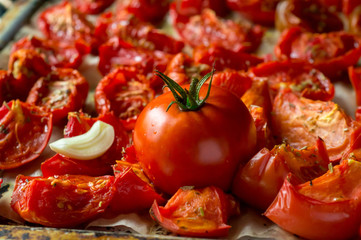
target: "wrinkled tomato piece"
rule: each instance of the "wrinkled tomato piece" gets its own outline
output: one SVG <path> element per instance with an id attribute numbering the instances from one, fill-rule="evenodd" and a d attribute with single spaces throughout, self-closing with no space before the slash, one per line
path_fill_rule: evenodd
<path id="1" fill-rule="evenodd" d="M 98 14 L 102 12 L 111 5 L 113 4 L 114 0 L 73 0 L 72 3 L 73 6 L 80 12 L 84 14 Z"/>
<path id="2" fill-rule="evenodd" d="M 169 0 L 155 0 L 157 1 L 151 0 L 121 0 L 123 1 L 118 1 L 116 9 L 117 12 L 127 11 L 135 16 L 139 19 L 146 22 L 157 22 L 163 19 L 163 18 L 168 11 L 169 4 Z"/>
<path id="3" fill-rule="evenodd" d="M 286 60 L 281 62 L 276 61 L 274 62 L 269 62 L 258 65 L 250 70 L 254 76 L 262 78 L 267 78 L 269 87 L 271 91 L 272 99 L 276 96 L 279 90 L 287 87 L 292 89 L 292 91 L 301 96 L 315 100 L 321 100 L 325 101 L 332 100 L 335 92 L 334 87 L 329 78 L 328 78 L 321 72 L 316 69 L 310 64 L 300 61 L 290 61 Z"/>
<path id="4" fill-rule="evenodd" d="M 198 15 L 201 14 L 202 10 L 207 8 L 212 10 L 219 16 L 225 16 L 229 11 L 229 10 L 225 1 L 223 0 L 176 0 L 175 3 L 177 12 L 181 15 L 188 16 Z"/>
<path id="5" fill-rule="evenodd" d="M 276 196 L 289 172 L 293 173 L 301 182 L 309 181 L 324 174 L 327 171 L 329 160 L 325 146 L 322 140 L 318 139 L 316 146 L 314 146 L 300 150 L 295 149 L 285 144 L 275 146 L 270 152 L 267 148 L 261 149 L 247 164 L 239 169 L 233 182 L 232 191 L 239 198 L 249 204 L 261 210 L 266 210 Z"/>
<path id="6" fill-rule="evenodd" d="M 43 39 L 33 36 L 28 36 L 21 39 L 15 43 L 12 47 L 11 52 L 14 52 L 19 49 L 31 49 L 35 50 L 40 53 L 40 54 L 47 63 L 52 66 L 66 68 L 78 68 L 82 62 L 82 58 L 86 54 L 82 49 L 78 49 L 77 46 L 68 44 L 68 43 L 65 44 L 62 42 Z"/>
<path id="7" fill-rule="evenodd" d="M 8 65 L 8 71 L 12 76 L 11 80 L 10 85 L 13 91 L 14 96 L 12 97 L 25 101 L 28 95 L 30 90 L 33 86 L 36 81 L 41 77 L 46 76 L 51 72 L 51 65 L 47 64 L 40 54 L 36 51 L 32 49 L 19 49 L 11 54 Z"/>
<path id="8" fill-rule="evenodd" d="M 251 67 L 255 66 L 263 62 L 263 59 L 251 54 L 240 52 L 235 52 L 231 50 L 223 48 L 219 46 L 209 46 L 211 47 L 197 46 L 193 51 L 193 59 L 196 64 L 206 64 L 210 66 L 215 65 L 214 67 L 219 71 L 228 68 L 236 70 L 242 70 L 246 71 Z"/>
<path id="9" fill-rule="evenodd" d="M 239 98 L 251 87 L 252 83 L 252 78 L 249 77 L 246 73 L 238 71 L 232 70 L 223 70 L 225 71 L 215 73 L 213 77 L 212 85 L 213 85 L 226 89 L 234 94 Z"/>
<path id="10" fill-rule="evenodd" d="M 98 68 L 100 72 L 104 75 L 106 75 L 118 67 L 133 67 L 139 70 L 139 72 L 145 75 L 152 73 L 154 69 L 158 69 L 160 71 L 164 71 L 168 63 L 173 55 L 157 50 L 153 51 L 149 50 L 139 47 L 135 47 L 129 43 L 125 42 L 121 38 L 117 37 L 113 37 L 108 41 L 104 44 L 99 47 L 99 63 Z"/>
<path id="11" fill-rule="evenodd" d="M 88 94 L 89 85 L 85 78 L 75 69 L 67 68 L 58 68 L 53 70 L 50 74 L 45 77 L 39 78 L 32 88 L 27 98 L 26 102 L 40 107 L 53 114 L 53 118 L 54 124 L 60 123 L 68 116 L 68 112 L 80 110 L 84 104 Z"/>
<path id="12" fill-rule="evenodd" d="M 95 90 L 95 105 L 96 109 L 99 114 L 104 114 L 113 110 L 115 116 L 121 119 L 123 124 L 127 130 L 133 130 L 137 117 L 147 104 L 155 97 L 155 93 L 146 82 L 145 76 L 137 73 L 137 71 L 126 70 L 121 68 L 118 68 L 103 78 L 98 84 Z"/>
<path id="13" fill-rule="evenodd" d="M 213 186 L 197 189 L 192 189 L 180 188 L 167 203 L 164 207 L 159 207 L 155 201 L 151 209 L 151 217 L 155 220 L 164 228 L 172 232 L 183 236 L 198 237 L 226 237 L 231 226 L 227 225 L 227 221 L 231 216 L 239 214 L 239 205 L 231 195 L 226 194 L 220 189 Z"/>
<path id="14" fill-rule="evenodd" d="M 361 106 L 361 68 L 359 67 L 354 67 L 352 66 L 348 68 L 348 72 L 349 78 L 355 92 L 356 98 L 356 104 L 357 106 Z"/>
<path id="15" fill-rule="evenodd" d="M 134 46 L 145 48 L 149 50 L 158 50 L 174 54 L 179 52 L 184 48 L 184 43 L 178 40 L 177 40 L 161 31 L 151 24 L 146 22 L 143 22 L 136 18 L 124 13 L 125 12 L 119 13 L 114 17 L 111 11 L 100 16 L 97 21 L 95 32 L 95 36 L 100 39 L 103 39 L 102 42 L 106 42 L 110 38 L 116 36 L 127 42 L 128 42 Z"/>
<path id="16" fill-rule="evenodd" d="M 175 2 L 171 4 L 170 12 L 172 23 L 183 41 L 193 47 L 195 47 L 203 45 L 207 47 L 213 45 L 219 46 L 236 52 L 241 51 L 251 52 L 256 50 L 260 44 L 263 34 L 263 29 L 259 26 L 248 25 L 242 21 L 242 24 L 229 19 L 227 20 L 218 18 L 212 10 L 208 9 L 204 9 L 200 15 L 196 15 L 189 17 L 180 15 L 177 11 Z"/>
<path id="17" fill-rule="evenodd" d="M 361 195 L 361 182 L 359 177 L 361 170 L 361 163 L 352 160 L 345 161 L 341 164 L 330 168 L 327 173 L 309 182 L 299 184 L 292 182 L 292 177 L 286 178 L 275 200 L 265 213 L 266 216 L 282 228 L 303 238 L 310 239 L 350 239 L 358 234 L 360 225 Z"/>
<path id="18" fill-rule="evenodd" d="M 64 137 L 74 137 L 86 133 L 96 121 L 100 120 L 113 126 L 115 133 L 115 138 L 113 143 L 109 149 L 101 156 L 95 159 L 85 161 L 83 160 L 72 159 L 58 154 L 42 163 L 41 168 L 44 176 L 50 176 L 68 174 L 81 175 L 98 176 L 112 173 L 112 167 L 116 162 L 117 159 L 121 158 L 123 150 L 129 142 L 129 137 L 122 124 L 116 116 L 112 112 L 108 112 L 97 117 L 93 118 L 84 113 L 71 112 L 68 116 L 68 122 L 64 130 Z"/>
<path id="19" fill-rule="evenodd" d="M 14 191 L 12 197 L 11 206 L 15 212 L 19 214 L 26 221 L 52 227 L 73 227 L 90 220 L 101 213 L 103 213 L 113 198 L 114 192 L 114 176 L 91 177 L 78 175 L 67 175 L 47 178 L 39 177 L 30 177 L 19 175 L 16 179 Z"/>
<path id="20" fill-rule="evenodd" d="M 270 26 L 274 26 L 275 17 L 275 13 L 276 7 L 280 0 L 227 0 L 227 4 L 229 8 L 240 13 L 248 19 L 256 23 L 263 25 Z"/>
<path id="21" fill-rule="evenodd" d="M 336 12 L 332 11 L 327 7 L 321 4 L 317 1 L 311 0 L 287 0 L 279 3 L 276 13 L 276 20 L 275 22 L 276 28 L 280 31 L 293 27 L 299 27 L 305 30 L 305 31 L 321 33 L 328 32 L 340 31 L 344 28 L 342 20 Z"/>
<path id="22" fill-rule="evenodd" d="M 14 99 L 14 91 L 11 87 L 11 85 L 10 85 L 13 80 L 12 74 L 9 74 L 8 71 L 4 70 L 0 70 L 0 103 L 2 103 L 5 101 L 9 101 L 12 99 Z"/>
<path id="23" fill-rule="evenodd" d="M 52 115 L 35 106 L 15 100 L 7 103 L 5 101 L 0 109 L 0 169 L 10 169 L 18 167 L 35 159 L 40 156 L 40 155 L 46 147 L 52 132 Z"/>
<path id="24" fill-rule="evenodd" d="M 294 27 L 283 32 L 280 40 L 278 44 L 275 48 L 275 52 L 278 58 L 283 59 L 296 59 L 308 62 L 312 64 L 316 68 L 322 72 L 330 78 L 338 76 L 340 72 L 345 71 L 348 67 L 356 64 L 361 55 L 361 50 L 360 39 L 354 35 L 343 32 L 334 32 L 322 34 L 303 32 L 299 27 Z"/>
<path id="25" fill-rule="evenodd" d="M 340 160 L 342 153 L 350 147 L 350 136 L 352 132 L 357 130 L 357 125 L 354 125 L 352 119 L 335 103 L 330 101 L 324 102 L 325 101 L 312 100 L 300 97 L 288 90 L 280 92 L 274 100 L 272 115 L 272 129 L 278 141 L 282 141 L 297 149 L 314 145 L 319 137 L 325 141 L 330 160 L 334 162 Z"/>
<path id="26" fill-rule="evenodd" d="M 47 38 L 51 40 L 70 44 L 71 45 L 78 45 L 78 47 L 84 49 L 84 53 L 85 52 L 89 53 L 92 48 L 96 48 L 97 43 L 93 35 L 94 33 L 94 28 L 93 24 L 86 19 L 86 16 L 73 7 L 69 1 L 64 1 L 60 3 L 47 8 L 39 15 L 38 22 L 38 26 L 41 31 Z"/>
<path id="27" fill-rule="evenodd" d="M 159 204 L 165 203 L 165 199 L 155 191 L 153 186 L 145 175 L 143 171 L 138 163 L 130 163 L 123 161 L 117 161 L 117 163 L 114 167 L 115 183 L 114 183 L 116 191 L 113 199 L 108 208 L 107 213 L 111 215 L 129 213 L 134 212 L 138 212 L 149 209 L 155 200 Z"/>

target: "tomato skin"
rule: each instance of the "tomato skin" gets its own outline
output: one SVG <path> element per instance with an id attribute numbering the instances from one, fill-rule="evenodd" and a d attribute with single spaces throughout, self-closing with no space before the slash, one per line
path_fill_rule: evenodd
<path id="1" fill-rule="evenodd" d="M 229 11 L 229 10 L 225 1 L 223 0 L 176 0 L 175 3 L 177 10 L 178 13 L 182 15 L 189 16 L 197 15 L 201 13 L 203 9 L 208 8 L 213 10 L 219 16 L 225 16 Z"/>
<path id="2" fill-rule="evenodd" d="M 98 84 L 95 90 L 95 106 L 98 113 L 103 114 L 113 111 L 115 116 L 119 117 L 127 130 L 131 131 L 134 127 L 137 118 L 139 114 L 148 103 L 153 99 L 154 99 L 155 93 L 145 82 L 147 81 L 144 75 L 138 74 L 138 72 L 133 70 L 118 68 L 103 78 Z"/>
<path id="3" fill-rule="evenodd" d="M 293 27 L 283 32 L 280 40 L 275 48 L 275 54 L 280 59 L 296 59 L 308 62 L 327 76 L 331 78 L 339 76 L 340 72 L 345 71 L 348 67 L 356 64 L 361 55 L 361 48 L 360 39 L 354 35 L 343 32 L 334 32 L 321 34 L 304 32 L 303 30 L 297 27 Z"/>
<path id="4" fill-rule="evenodd" d="M 73 227 L 89 220 L 93 218 L 104 211 L 109 204 L 113 197 L 115 189 L 113 184 L 114 180 L 114 176 L 91 177 L 76 175 L 66 175 L 62 176 L 45 178 L 41 177 L 27 177 L 19 174 L 16 179 L 14 191 L 12 196 L 11 207 L 26 221 L 52 227 Z"/>
<path id="5" fill-rule="evenodd" d="M 329 10 L 329 8 L 321 4 L 317 1 L 309 0 L 290 0 L 288 1 L 283 1 L 278 4 L 276 11 L 276 28 L 280 31 L 297 26 L 305 30 L 305 31 L 321 33 L 326 32 L 343 31 L 343 23 L 340 17 L 336 13 Z"/>
<path id="6" fill-rule="evenodd" d="M 26 103 L 21 102 L 18 100 L 14 100 L 7 103 L 4 103 L 0 109 L 0 169 L 10 169 L 18 167 L 39 157 L 47 145 L 51 135 L 53 126 L 52 121 L 52 115 L 44 111 L 40 108 Z"/>
<path id="7" fill-rule="evenodd" d="M 117 10 L 117 12 L 126 11 L 132 14 L 141 20 L 147 22 L 157 22 L 163 19 L 168 10 L 169 2 L 168 0 L 159 0 L 155 1 L 151 0 L 121 0 L 123 1 L 118 1 Z"/>
<path id="8" fill-rule="evenodd" d="M 82 13 L 87 14 L 98 14 L 105 10 L 108 7 L 115 1 L 113 0 L 75 0 L 71 2 L 73 3 L 72 4 L 76 9 Z"/>
<path id="9" fill-rule="evenodd" d="M 40 52 L 40 54 L 49 65 L 62 68 L 78 68 L 82 62 L 82 57 L 86 54 L 81 47 L 79 50 L 76 45 L 65 44 L 61 42 L 44 39 L 39 38 L 35 36 L 27 36 L 14 43 L 11 50 L 12 53 L 20 49 L 32 49 Z"/>
<path id="10" fill-rule="evenodd" d="M 226 237 L 231 226 L 225 224 L 230 216 L 239 214 L 239 205 L 231 195 L 227 195 L 219 188 L 212 186 L 201 188 L 202 189 L 179 189 L 168 202 L 165 207 L 159 207 L 155 201 L 150 212 L 153 219 L 157 221 L 164 228 L 174 233 L 185 236 L 200 237 Z"/>
<path id="11" fill-rule="evenodd" d="M 198 111 L 181 111 L 175 104 L 166 111 L 168 106 L 174 98 L 171 92 L 165 93 L 151 101 L 143 110 L 137 120 L 133 134 L 133 139 L 137 157 L 144 171 L 157 188 L 169 194 L 174 194 L 181 186 L 192 186 L 201 187 L 214 185 L 226 190 L 230 187 L 231 181 L 238 165 L 248 157 L 254 150 L 256 142 L 256 132 L 252 117 L 243 103 L 235 95 L 213 85 L 210 94 L 205 104 Z M 200 93 L 200 98 L 204 97 L 208 86 L 204 85 Z"/>
<path id="12" fill-rule="evenodd" d="M 359 173 L 361 169 L 359 162 L 353 161 L 345 161 L 341 165 L 334 166 L 332 172 L 329 171 L 322 176 L 313 180 L 312 185 L 308 182 L 301 184 L 295 184 L 285 179 L 284 183 L 277 197 L 270 207 L 269 207 L 264 215 L 284 229 L 301 237 L 309 239 L 348 239 L 357 235 L 360 224 L 360 212 L 361 208 L 360 199 L 360 188 Z"/>
<path id="13" fill-rule="evenodd" d="M 228 7 L 235 11 L 240 12 L 242 15 L 256 23 L 263 25 L 269 26 L 273 26 L 275 18 L 275 12 L 277 4 L 281 0 L 227 0 Z"/>
<path id="14" fill-rule="evenodd" d="M 88 82 L 86 80 L 77 70 L 68 68 L 57 68 L 51 72 L 48 76 L 38 79 L 32 88 L 27 98 L 26 102 L 43 108 L 47 111 L 53 113 L 53 120 L 54 124 L 59 124 L 68 116 L 68 112 L 81 110 L 86 100 L 88 94 L 89 86 Z"/>
<path id="15" fill-rule="evenodd" d="M 107 210 L 108 214 L 112 215 L 117 214 L 123 213 L 139 212 L 144 210 L 148 210 L 152 205 L 154 201 L 160 204 L 164 204 L 165 199 L 155 191 L 152 185 L 144 174 L 138 163 L 129 163 L 122 161 L 117 161 L 117 163 L 114 167 L 115 181 L 114 183 L 116 190 L 114 197 Z"/>

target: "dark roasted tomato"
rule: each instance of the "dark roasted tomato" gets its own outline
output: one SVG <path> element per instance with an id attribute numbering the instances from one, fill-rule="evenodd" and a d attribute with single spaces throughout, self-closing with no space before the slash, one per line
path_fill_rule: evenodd
<path id="1" fill-rule="evenodd" d="M 247 70 L 251 67 L 255 66 L 263 62 L 263 59 L 251 54 L 240 52 L 235 52 L 231 50 L 223 48 L 219 46 L 212 46 L 208 47 L 200 46 L 193 49 L 193 57 L 195 64 L 206 64 L 210 66 L 215 65 L 214 67 L 219 71 L 223 70 L 227 68 L 238 70 Z"/>
<path id="2" fill-rule="evenodd" d="M 151 209 L 151 217 L 155 220 L 164 228 L 174 233 L 185 236 L 198 237 L 226 237 L 231 226 L 227 225 L 227 221 L 231 216 L 239 214 L 239 206 L 235 199 L 230 195 L 225 194 L 222 190 L 216 187 L 211 186 L 199 189 L 192 189 L 182 188 L 177 191 L 164 207 L 159 207 L 155 201 Z"/>
<path id="3" fill-rule="evenodd" d="M 97 21 L 95 32 L 95 36 L 100 39 L 104 39 L 103 42 L 114 36 L 118 36 L 120 38 L 124 41 L 131 43 L 133 46 L 137 46 L 151 50 L 160 50 L 166 52 L 175 54 L 181 51 L 184 47 L 184 43 L 166 34 L 160 30 L 155 28 L 151 23 L 143 22 L 138 19 L 123 12 L 118 14 L 114 17 L 111 11 L 100 16 Z"/>
<path id="4" fill-rule="evenodd" d="M 98 14 L 100 13 L 110 6 L 114 1 L 115 0 L 72 0 L 71 2 L 74 7 L 80 12 L 86 14 Z"/>
<path id="5" fill-rule="evenodd" d="M 259 151 L 245 166 L 241 166 L 236 176 L 233 181 L 232 192 L 242 200 L 251 205 L 261 210 L 266 210 L 276 196 L 282 185 L 287 174 L 291 172 L 302 182 L 309 181 L 324 174 L 327 171 L 329 160 L 324 142 L 319 138 L 316 145 L 311 147 L 298 150 L 291 147 L 285 144 L 275 146 L 270 152 L 266 147 Z"/>
<path id="6" fill-rule="evenodd" d="M 63 133 L 65 137 L 74 137 L 86 133 L 96 121 L 100 120 L 113 126 L 115 133 L 115 139 L 111 147 L 101 156 L 95 159 L 85 161 L 81 160 L 72 159 L 58 154 L 42 163 L 41 168 L 44 176 L 48 176 L 68 174 L 81 175 L 98 176 L 112 173 L 112 167 L 116 162 L 122 156 L 123 148 L 125 148 L 129 142 L 129 137 L 120 121 L 113 113 L 109 112 L 94 118 L 91 117 L 83 113 L 77 113 L 73 112 L 68 114 L 68 122 Z"/>
<path id="7" fill-rule="evenodd" d="M 5 101 L 9 101 L 12 99 L 14 99 L 13 92 L 14 92 L 10 85 L 13 80 L 12 74 L 9 74 L 8 71 L 4 70 L 0 70 L 0 103 L 2 103 Z"/>
<path id="8" fill-rule="evenodd" d="M 145 175 L 143 171 L 138 163 L 130 163 L 123 161 L 117 161 L 117 163 L 114 167 L 115 181 L 115 187 L 116 191 L 113 199 L 108 208 L 107 213 L 111 215 L 123 213 L 140 212 L 138 211 L 149 210 L 155 200 L 159 204 L 163 204 L 165 201 L 165 199 L 155 191 L 153 186 Z"/>
<path id="9" fill-rule="evenodd" d="M 52 115 L 35 106 L 20 102 L 18 99 L 7 103 L 5 101 L 0 109 L 0 169 L 9 169 L 18 167 L 35 159 L 40 156 L 40 155 L 46 147 L 52 132 Z"/>
<path id="10" fill-rule="evenodd" d="M 170 14 L 172 19 L 172 23 L 183 41 L 193 47 L 195 47 L 203 45 L 207 47 L 213 45 L 222 47 L 236 52 L 243 51 L 251 52 L 257 49 L 261 41 L 263 34 L 263 29 L 259 26 L 253 26 L 244 22 L 240 23 L 229 19 L 228 20 L 217 17 L 213 11 L 209 9 L 203 10 L 201 14 L 190 17 L 180 15 L 177 11 L 175 2 L 171 4 Z"/>
<path id="11" fill-rule="evenodd" d="M 330 101 L 324 102 L 325 101 L 312 100 L 300 97 L 288 90 L 280 92 L 274 100 L 272 115 L 272 129 L 278 140 L 286 142 L 291 146 L 298 149 L 315 145 L 319 136 L 325 141 L 328 153 L 331 161 L 339 161 L 342 155 L 350 146 L 350 135 L 353 131 L 357 130 L 357 126 L 353 126 L 352 119 L 335 103 Z"/>
<path id="12" fill-rule="evenodd" d="M 275 24 L 277 29 L 280 31 L 293 27 L 299 27 L 307 31 L 320 33 L 338 31 L 340 31 L 344 29 L 343 22 L 339 16 L 335 11 L 330 11 L 330 8 L 327 7 L 314 0 L 290 0 L 286 1 L 283 1 L 278 4 L 276 12 L 276 20 Z"/>
<path id="13" fill-rule="evenodd" d="M 118 1 L 117 6 L 117 12 L 126 11 L 132 14 L 138 18 L 143 21 L 153 22 L 157 22 L 163 19 L 168 10 L 169 2 L 168 0 L 155 0 L 157 1 L 151 0 L 121 0 L 123 1 Z"/>
<path id="14" fill-rule="evenodd" d="M 32 49 L 38 51 L 45 60 L 49 65 L 57 67 L 70 68 L 78 68 L 82 62 L 82 59 L 85 53 L 81 49 L 77 49 L 75 45 L 65 44 L 62 42 L 43 39 L 33 36 L 26 36 L 13 44 L 11 52 L 14 52 L 19 49 Z"/>
<path id="15" fill-rule="evenodd" d="M 333 85 L 329 79 L 321 72 L 314 68 L 311 64 L 300 61 L 290 61 L 286 60 L 281 62 L 268 62 L 255 67 L 250 70 L 253 76 L 263 78 L 267 78 L 272 97 L 275 97 L 280 89 L 286 88 L 290 88 L 298 95 L 315 100 L 320 100 L 327 101 L 333 99 L 335 90 Z"/>
<path id="16" fill-rule="evenodd" d="M 27 98 L 26 102 L 40 107 L 53 114 L 53 120 L 55 124 L 60 123 L 68 116 L 68 112 L 80 110 L 84 104 L 88 94 L 89 85 L 85 78 L 76 70 L 69 68 L 58 68 L 53 70 L 50 74 L 45 77 L 39 78 L 32 88 Z"/>
<path id="17" fill-rule="evenodd" d="M 168 63 L 173 55 L 165 53 L 166 52 L 156 50 L 154 51 L 149 50 L 139 47 L 135 47 L 129 43 L 124 41 L 118 37 L 113 37 L 108 41 L 104 44 L 99 47 L 99 63 L 98 68 L 100 72 L 104 75 L 106 75 L 118 67 L 133 67 L 137 69 L 141 73 L 145 75 L 152 73 L 154 69 L 158 69 L 160 71 L 164 71 Z"/>
<path id="18" fill-rule="evenodd" d="M 294 183 L 291 177 L 286 179 L 275 200 L 265 213 L 266 218 L 267 217 L 284 229 L 303 238 L 310 239 L 351 239 L 358 234 L 360 225 L 361 197 L 361 182 L 359 176 L 361 169 L 361 163 L 350 160 L 334 167 L 330 167 L 327 173 L 309 182 L 301 184 Z"/>
<path id="19" fill-rule="evenodd" d="M 341 71 L 345 71 L 348 67 L 356 64 L 361 55 L 360 39 L 354 35 L 343 32 L 334 32 L 322 34 L 303 32 L 299 27 L 294 27 L 283 32 L 280 40 L 275 49 L 276 56 L 281 59 L 296 59 L 308 62 L 329 77 L 334 77 L 339 75 Z"/>
<path id="20" fill-rule="evenodd" d="M 137 71 L 127 70 L 120 68 L 118 68 L 103 78 L 98 84 L 95 90 L 95 105 L 96 109 L 99 114 L 104 114 L 113 110 L 115 116 L 121 119 L 123 124 L 128 131 L 133 129 L 138 116 L 147 104 L 154 98 L 155 94 L 146 82 L 145 76 L 137 73 Z"/>
<path id="21" fill-rule="evenodd" d="M 175 1 L 176 7 L 175 5 L 177 12 L 181 15 L 190 16 L 197 15 L 201 14 L 202 10 L 208 8 L 214 11 L 219 16 L 225 16 L 229 11 L 229 10 L 225 1 L 223 0 L 177 0 Z"/>
<path id="22" fill-rule="evenodd" d="M 30 90 L 33 86 L 36 81 L 41 77 L 46 76 L 51 72 L 51 66 L 47 64 L 38 52 L 32 49 L 19 49 L 11 54 L 8 65 L 8 72 L 12 75 L 10 85 L 14 93 L 13 98 L 17 98 L 25 101 L 28 95 Z"/>
<path id="23" fill-rule="evenodd" d="M 68 1 L 64 1 L 60 3 L 47 8 L 41 13 L 38 19 L 38 27 L 47 38 L 56 41 L 66 43 L 73 45 L 75 44 L 84 49 L 84 51 L 89 52 L 91 51 L 91 48 L 96 48 L 96 40 L 93 36 L 94 32 L 94 27 L 91 22 L 87 21 L 86 16 L 73 7 Z"/>
<path id="24" fill-rule="evenodd" d="M 12 197 L 11 205 L 14 211 L 20 215 L 26 221 L 52 227 L 74 227 L 84 222 L 91 220 L 105 210 L 111 201 L 115 192 L 114 185 L 114 176 L 91 177 L 78 175 L 67 175 L 47 178 L 39 177 L 27 177 L 20 174 L 16 179 L 14 191 Z"/>
<path id="25" fill-rule="evenodd" d="M 277 4 L 282 0 L 227 0 L 227 5 L 233 10 L 241 13 L 242 15 L 256 23 L 268 26 L 273 26 L 275 19 L 275 12 Z"/>

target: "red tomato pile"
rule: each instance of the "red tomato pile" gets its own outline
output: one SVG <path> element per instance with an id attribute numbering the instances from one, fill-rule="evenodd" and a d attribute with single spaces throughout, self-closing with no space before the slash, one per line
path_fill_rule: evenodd
<path id="1" fill-rule="evenodd" d="M 241 204 L 252 206 L 284 230 L 306 239 L 344 239 L 356 237 L 361 233 L 361 91 L 361 2 L 357 0 L 203 0 L 86 0 L 68 0 L 48 7 L 39 14 L 37 25 L 43 36 L 27 36 L 13 44 L 7 70 L 0 70 L 0 101 L 4 102 L 0 110 L 0 170 L 14 169 L 39 157 L 48 143 L 54 126 L 64 128 L 64 138 L 85 134 L 97 120 L 110 124 L 115 132 L 114 142 L 102 156 L 86 161 L 55 154 L 41 164 L 42 176 L 28 177 L 21 174 L 17 177 L 11 204 L 12 209 L 28 222 L 54 227 L 78 227 L 98 217 L 114 217 L 120 214 L 149 212 L 154 221 L 173 234 L 196 237 L 227 237 L 230 227 L 228 219 L 242 215 Z M 357 108 L 354 119 L 333 101 L 336 81 L 350 81 L 355 91 Z M 89 89 L 89 83 L 77 69 L 88 54 L 99 57 L 98 70 L 103 76 L 94 89 Z M 257 50 L 274 28 L 281 33 L 272 54 L 264 55 Z M 90 91 L 94 92 L 95 111 L 87 113 L 83 107 Z M 161 26 L 167 20 L 174 35 L 167 34 Z"/>

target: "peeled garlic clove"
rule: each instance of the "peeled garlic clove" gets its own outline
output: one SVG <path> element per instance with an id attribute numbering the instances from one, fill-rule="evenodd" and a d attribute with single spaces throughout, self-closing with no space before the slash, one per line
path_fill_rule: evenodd
<path id="1" fill-rule="evenodd" d="M 54 151 L 68 157 L 80 160 L 89 160 L 94 159 L 102 155 L 110 148 L 113 143 L 115 136 L 114 127 L 104 122 L 97 120 L 93 125 L 87 133 L 73 137 L 67 138 L 63 138 L 49 144 L 50 148 Z"/>

